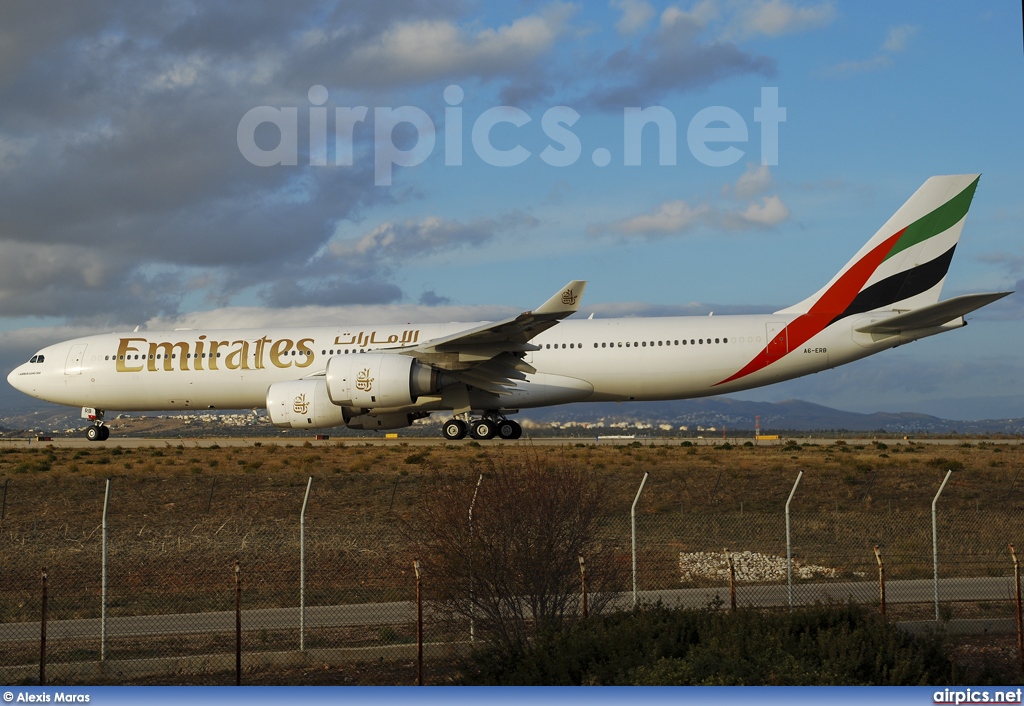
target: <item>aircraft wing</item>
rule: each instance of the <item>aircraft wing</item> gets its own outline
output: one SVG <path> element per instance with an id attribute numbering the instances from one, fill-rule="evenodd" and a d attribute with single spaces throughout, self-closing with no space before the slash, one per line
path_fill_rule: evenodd
<path id="1" fill-rule="evenodd" d="M 897 315 L 887 319 L 858 327 L 856 331 L 864 333 L 895 334 L 908 330 L 928 328 L 940 326 L 1008 295 L 1013 292 L 1000 292 L 996 293 L 972 294 L 957 297 Z"/>
<path id="2" fill-rule="evenodd" d="M 422 362 L 445 370 L 462 383 L 497 394 L 507 393 L 507 388 L 515 386 L 515 380 L 524 380 L 527 375 L 537 370 L 523 360 L 527 352 L 540 349 L 537 345 L 529 343 L 531 339 L 577 311 L 586 285 L 585 281 L 573 280 L 537 308 L 502 321 L 488 323 L 450 335 L 425 341 L 400 352 Z"/>

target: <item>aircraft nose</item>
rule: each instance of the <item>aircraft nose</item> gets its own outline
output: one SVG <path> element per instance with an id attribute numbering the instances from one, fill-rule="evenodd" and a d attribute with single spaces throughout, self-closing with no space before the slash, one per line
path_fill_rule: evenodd
<path id="1" fill-rule="evenodd" d="M 7 381 L 11 386 L 20 391 L 21 387 L 17 384 L 18 376 L 19 371 L 21 366 L 20 367 L 13 369 L 7 377 Z"/>

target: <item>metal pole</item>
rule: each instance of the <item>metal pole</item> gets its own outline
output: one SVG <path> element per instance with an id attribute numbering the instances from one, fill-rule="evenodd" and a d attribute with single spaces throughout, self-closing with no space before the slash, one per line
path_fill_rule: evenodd
<path id="1" fill-rule="evenodd" d="M 788 592 L 789 606 L 792 611 L 794 604 L 792 578 L 792 560 L 791 537 L 790 508 L 790 504 L 793 498 L 802 476 L 803 471 L 800 471 L 793 486 L 785 507 L 786 536 L 787 556 L 787 572 Z"/>
<path id="2" fill-rule="evenodd" d="M 649 474 L 645 472 L 642 480 L 631 508 L 631 525 L 632 547 L 632 567 L 633 589 L 633 604 L 635 608 L 638 603 L 637 568 L 636 528 L 636 517 L 635 513 L 637 504 Z"/>
<path id="3" fill-rule="evenodd" d="M 938 621 L 940 617 L 939 612 L 939 587 L 938 564 L 937 531 L 937 519 L 936 508 L 937 502 L 952 472 L 949 469 L 938 491 L 933 499 L 931 507 L 932 514 L 933 558 L 934 592 L 935 614 L 935 620 Z"/>
<path id="4" fill-rule="evenodd" d="M 1016 613 L 1018 644 L 1019 656 L 1022 670 L 1024 670 L 1024 621 L 1022 621 L 1022 602 L 1020 578 L 1019 562 L 1015 552 L 1013 544 L 1009 544 L 1009 548 L 1013 561 L 1014 566 L 1015 586 Z"/>
<path id="5" fill-rule="evenodd" d="M 235 558 L 234 565 L 235 589 L 235 619 L 236 655 L 236 686 L 241 686 L 241 638 L 242 634 L 241 627 L 241 599 L 240 568 L 238 560 Z"/>
<path id="6" fill-rule="evenodd" d="M 886 614 L 886 601 L 885 590 L 884 567 L 879 548 L 876 544 L 873 549 L 875 554 L 879 570 L 880 605 L 880 615 L 884 618 Z"/>
<path id="7" fill-rule="evenodd" d="M 305 516 L 313 478 L 309 477 L 300 515 L 300 651 L 305 651 L 305 614 L 306 580 L 305 539 Z"/>
<path id="8" fill-rule="evenodd" d="M 47 572 L 44 566 L 41 571 L 42 593 L 41 622 L 40 623 L 41 630 L 40 637 L 40 667 L 39 676 L 40 686 L 45 686 L 46 636 L 47 614 Z"/>
<path id="9" fill-rule="evenodd" d="M 724 550 L 728 565 L 730 580 L 730 605 L 731 611 L 735 612 L 737 607 L 735 581 L 735 571 L 734 562 L 730 552 L 726 547 Z"/>
<path id="10" fill-rule="evenodd" d="M 586 578 L 585 561 L 583 555 L 578 555 L 578 559 L 581 573 L 582 612 L 583 618 L 588 619 L 588 600 L 586 584 Z"/>
<path id="11" fill-rule="evenodd" d="M 423 686 L 423 631 L 422 608 L 421 583 L 420 564 L 418 559 L 414 559 L 414 566 L 416 585 L 417 637 L 417 686 Z"/>
<path id="12" fill-rule="evenodd" d="M 110 489 L 110 479 L 106 479 L 105 492 L 102 520 L 101 597 L 101 661 L 106 660 L 107 648 L 107 604 L 108 582 L 108 525 L 107 521 Z"/>
<path id="13" fill-rule="evenodd" d="M 474 539 L 473 510 L 483 476 L 484 475 L 480 473 L 468 511 L 470 544 L 469 553 L 470 605 L 470 642 L 475 641 L 475 587 L 473 566 L 474 548 Z"/>
<path id="14" fill-rule="evenodd" d="M 206 510 L 206 514 L 210 513 L 212 506 L 212 500 L 214 495 L 214 491 L 216 486 L 216 476 L 212 480 L 210 493 L 208 499 L 208 505 Z"/>

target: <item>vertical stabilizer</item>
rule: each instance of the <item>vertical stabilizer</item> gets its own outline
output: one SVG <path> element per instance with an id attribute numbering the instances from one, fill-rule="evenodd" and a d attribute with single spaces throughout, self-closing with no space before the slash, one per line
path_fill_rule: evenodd
<path id="1" fill-rule="evenodd" d="M 930 177 L 824 288 L 804 301 L 775 313 L 784 314 L 830 314 L 833 320 L 872 310 L 911 310 L 937 302 L 950 263 L 979 179 L 979 174 Z"/>

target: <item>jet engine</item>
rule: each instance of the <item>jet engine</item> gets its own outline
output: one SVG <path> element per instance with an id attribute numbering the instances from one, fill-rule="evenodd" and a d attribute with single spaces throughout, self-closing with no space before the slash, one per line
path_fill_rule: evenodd
<path id="1" fill-rule="evenodd" d="M 320 380 L 301 380 L 273 383 L 268 390 L 266 404 L 271 421 L 275 426 L 297 428 L 324 428 L 341 426 L 346 423 L 342 409 L 331 402 L 326 381 Z"/>
<path id="2" fill-rule="evenodd" d="M 408 356 L 397 354 L 366 353 L 330 357 L 326 369 L 326 386 L 331 402 L 339 406 L 370 410 L 380 408 L 396 408 L 414 404 L 418 397 L 436 393 L 440 387 L 441 381 L 437 370 Z"/>

